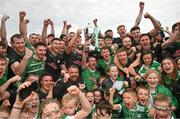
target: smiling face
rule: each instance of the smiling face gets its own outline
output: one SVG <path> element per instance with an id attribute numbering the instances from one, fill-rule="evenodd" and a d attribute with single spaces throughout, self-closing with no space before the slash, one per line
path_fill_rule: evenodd
<path id="1" fill-rule="evenodd" d="M 123 47 L 127 49 L 131 49 L 130 48 L 132 44 L 131 39 L 129 37 L 125 37 L 124 39 L 123 37 L 122 44 L 123 42 Z"/>
<path id="2" fill-rule="evenodd" d="M 99 103 L 102 99 L 102 96 L 100 91 L 94 91 L 94 101 L 95 103 Z"/>
<path id="3" fill-rule="evenodd" d="M 60 107 L 57 103 L 50 103 L 48 104 L 44 107 L 44 108 L 42 112 L 42 119 L 59 119 L 62 115 Z"/>
<path id="4" fill-rule="evenodd" d="M 117 55 L 117 56 L 119 60 L 122 65 L 126 65 L 128 57 L 126 51 L 120 51 L 122 52 L 118 52 Z"/>
<path id="5" fill-rule="evenodd" d="M 96 68 L 96 63 L 97 65 L 96 58 L 94 57 L 90 57 L 88 61 L 88 65 L 91 69 L 95 70 Z"/>
<path id="6" fill-rule="evenodd" d="M 146 35 L 145 35 L 141 37 L 140 40 L 140 45 L 141 45 L 143 49 L 150 49 L 150 38 Z"/>
<path id="7" fill-rule="evenodd" d="M 168 102 L 164 101 L 155 101 L 155 107 L 158 107 L 156 108 L 155 109 L 156 115 L 158 119 L 168 119 L 171 115 L 172 112 L 173 111 L 169 110 L 170 106 Z M 162 108 L 159 108 L 160 107 Z"/>
<path id="8" fill-rule="evenodd" d="M 149 87 L 155 89 L 159 82 L 159 78 L 157 74 L 154 72 L 150 73 L 149 74 L 146 78 L 147 84 L 148 82 Z"/>
<path id="9" fill-rule="evenodd" d="M 16 38 L 16 36 L 13 40 L 12 45 L 15 51 L 19 53 L 21 53 L 25 51 L 25 42 L 24 38 Z"/>
<path id="10" fill-rule="evenodd" d="M 101 52 L 101 56 L 106 60 L 104 61 L 109 61 L 110 57 L 110 53 L 109 49 L 103 49 Z"/>
<path id="11" fill-rule="evenodd" d="M 174 69 L 174 65 L 172 61 L 168 59 L 166 59 L 162 61 L 162 67 L 164 71 L 168 74 L 169 74 L 173 73 Z"/>
<path id="12" fill-rule="evenodd" d="M 45 58 L 46 54 L 46 50 L 48 49 L 44 46 L 38 46 L 35 50 L 35 54 L 38 58 L 39 59 L 43 60 Z"/>
<path id="13" fill-rule="evenodd" d="M 145 54 L 143 57 L 144 64 L 147 66 L 150 66 L 151 64 L 153 59 L 152 58 L 152 54 Z"/>
<path id="14" fill-rule="evenodd" d="M 41 81 L 40 80 L 41 86 L 41 88 L 48 92 L 49 92 L 50 89 L 53 84 L 53 80 L 52 76 L 45 75 L 45 77 L 44 75 Z"/>
<path id="15" fill-rule="evenodd" d="M 39 100 L 38 96 L 35 92 L 35 96 L 34 94 L 33 99 L 32 101 L 27 103 L 28 108 L 28 112 L 29 111 L 32 113 L 37 113 L 38 112 L 38 108 Z"/>

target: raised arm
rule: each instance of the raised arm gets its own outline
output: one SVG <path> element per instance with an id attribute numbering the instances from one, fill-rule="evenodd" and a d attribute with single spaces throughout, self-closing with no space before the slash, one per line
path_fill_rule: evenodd
<path id="1" fill-rule="evenodd" d="M 22 80 L 21 79 L 21 77 L 17 75 L 13 77 L 7 81 L 1 86 L 0 87 L 0 94 L 4 93 L 6 91 L 10 84 L 14 83 L 14 82 Z"/>
<path id="2" fill-rule="evenodd" d="M 51 28 L 51 34 L 54 34 L 55 36 L 55 31 L 54 24 L 52 20 L 49 21 Z"/>
<path id="3" fill-rule="evenodd" d="M 82 32 L 81 28 L 80 30 L 79 28 L 76 33 L 72 39 L 70 41 L 67 47 L 66 52 L 68 54 L 75 48 L 73 47 L 76 41 L 76 40 L 78 37 Z"/>
<path id="4" fill-rule="evenodd" d="M 42 32 L 42 41 L 46 43 L 47 33 L 47 29 L 50 22 L 49 23 L 49 19 L 45 19 L 47 20 L 44 20 Z"/>
<path id="5" fill-rule="evenodd" d="M 152 16 L 148 13 L 145 13 L 144 16 L 144 18 L 150 19 L 154 27 L 149 33 L 150 36 L 152 37 L 156 36 L 158 31 L 159 31 L 161 27 L 159 22 Z"/>
<path id="6" fill-rule="evenodd" d="M 35 95 L 35 92 L 31 92 L 30 96 L 29 96 L 23 100 L 20 99 L 18 94 L 17 93 L 16 99 L 10 114 L 9 119 L 16 119 L 20 118 L 21 111 L 23 110 L 23 106 L 28 102 L 32 101 Z M 31 84 L 30 82 L 26 82 L 22 84 L 18 89 L 18 91 L 22 89 L 23 88 L 29 87 Z"/>
<path id="7" fill-rule="evenodd" d="M 97 23 L 98 19 L 94 19 L 93 22 L 95 27 L 98 28 L 98 27 Z M 100 32 L 102 31 L 99 31 L 99 35 L 103 37 L 105 36 Z"/>
<path id="8" fill-rule="evenodd" d="M 139 6 L 140 8 L 139 13 L 135 21 L 134 27 L 135 26 L 139 26 L 139 25 L 141 21 L 144 9 L 144 2 L 139 2 Z"/>
<path id="9" fill-rule="evenodd" d="M 67 21 L 65 19 L 63 22 L 63 28 L 61 32 L 61 34 L 66 34 L 67 26 Z"/>
<path id="10" fill-rule="evenodd" d="M 164 43 L 163 42 L 161 46 L 162 48 L 163 49 L 167 49 L 165 48 L 170 47 L 168 46 L 180 39 L 180 21 L 178 25 L 178 30 L 177 30 L 170 36 L 168 40 L 167 39 Z"/>
<path id="11" fill-rule="evenodd" d="M 6 20 L 9 19 L 9 16 L 5 15 L 4 14 L 1 20 L 1 25 L 0 32 L 1 40 L 3 40 L 6 44 L 7 45 L 8 44 L 7 39 L 7 35 L 6 24 Z"/>
<path id="12" fill-rule="evenodd" d="M 79 112 L 78 112 L 74 115 L 74 119 L 86 118 L 89 114 L 91 111 L 91 106 L 89 102 L 85 96 L 85 94 L 81 92 L 81 90 L 76 86 L 74 85 L 72 86 L 67 89 L 70 94 L 73 94 L 78 96 L 80 102 L 81 108 Z"/>
<path id="13" fill-rule="evenodd" d="M 28 38 L 27 35 L 27 25 L 25 21 L 26 12 L 25 11 L 21 11 L 20 13 L 19 11 L 19 31 L 20 33 L 26 41 L 26 43 Z"/>
<path id="14" fill-rule="evenodd" d="M 26 48 L 25 49 L 25 54 L 21 61 L 19 62 L 17 62 L 17 61 L 12 64 L 11 67 L 11 68 L 16 75 L 22 75 L 26 67 L 28 60 L 32 55 L 32 51 L 30 49 Z"/>

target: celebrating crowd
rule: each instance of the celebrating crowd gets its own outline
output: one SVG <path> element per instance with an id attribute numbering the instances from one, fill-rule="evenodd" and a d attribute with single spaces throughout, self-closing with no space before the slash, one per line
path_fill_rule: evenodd
<path id="1" fill-rule="evenodd" d="M 59 36 L 55 36 L 54 23 L 50 18 L 44 20 L 43 24 L 42 33 L 31 33 L 28 37 L 27 28 L 29 21 L 27 18 L 28 14 L 24 11 L 19 11 L 19 32 L 14 34 L 7 40 L 7 35 L 6 24 L 10 17 L 6 15 L 1 18 L 0 37 L 0 118 L 19 119 L 79 119 L 83 118 L 92 119 L 111 119 L 127 118 L 138 119 L 146 118 L 169 119 L 180 118 L 180 28 L 180 20 L 173 24 L 171 32 L 168 27 L 161 26 L 160 21 L 156 20 L 149 12 L 144 13 L 144 2 L 139 2 L 139 11 L 133 27 L 127 32 L 125 25 L 118 25 L 117 30 L 119 37 L 114 39 L 112 29 L 107 29 L 103 34 L 99 27 L 97 18 L 93 20 L 94 26 L 94 32 L 91 34 L 89 28 L 84 29 L 84 35 L 81 28 L 74 32 L 70 32 L 71 24 L 64 20 L 62 30 Z M 141 33 L 139 25 L 142 18 L 148 19 L 153 25 L 152 30 L 147 33 Z M 49 26 L 51 34 L 47 34 Z M 85 43 L 82 45 L 82 38 L 84 38 Z"/>

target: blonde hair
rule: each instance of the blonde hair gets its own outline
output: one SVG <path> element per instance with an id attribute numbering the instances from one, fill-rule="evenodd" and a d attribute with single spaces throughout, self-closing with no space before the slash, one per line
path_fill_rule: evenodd
<path id="1" fill-rule="evenodd" d="M 68 93 L 64 95 L 61 101 L 63 105 L 65 102 L 65 104 L 70 101 L 72 100 L 76 100 L 75 101 L 78 105 L 79 101 L 77 95 L 72 95 Z"/>

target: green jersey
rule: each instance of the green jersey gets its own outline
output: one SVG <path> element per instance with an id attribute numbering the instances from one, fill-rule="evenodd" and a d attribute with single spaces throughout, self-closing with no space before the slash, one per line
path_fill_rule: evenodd
<path id="1" fill-rule="evenodd" d="M 94 89 L 99 81 L 100 75 L 99 71 L 95 70 L 91 70 L 90 68 L 86 68 L 82 70 L 82 78 L 85 84 L 88 91 L 92 91 L 93 89 L 93 87 Z"/>
<path id="2" fill-rule="evenodd" d="M 22 82 L 24 82 L 27 78 L 29 74 L 31 74 L 35 75 L 40 76 L 45 73 L 45 67 L 44 69 L 45 65 L 45 62 L 41 60 L 36 60 L 33 56 L 29 58 L 24 72 L 23 75 Z"/>

